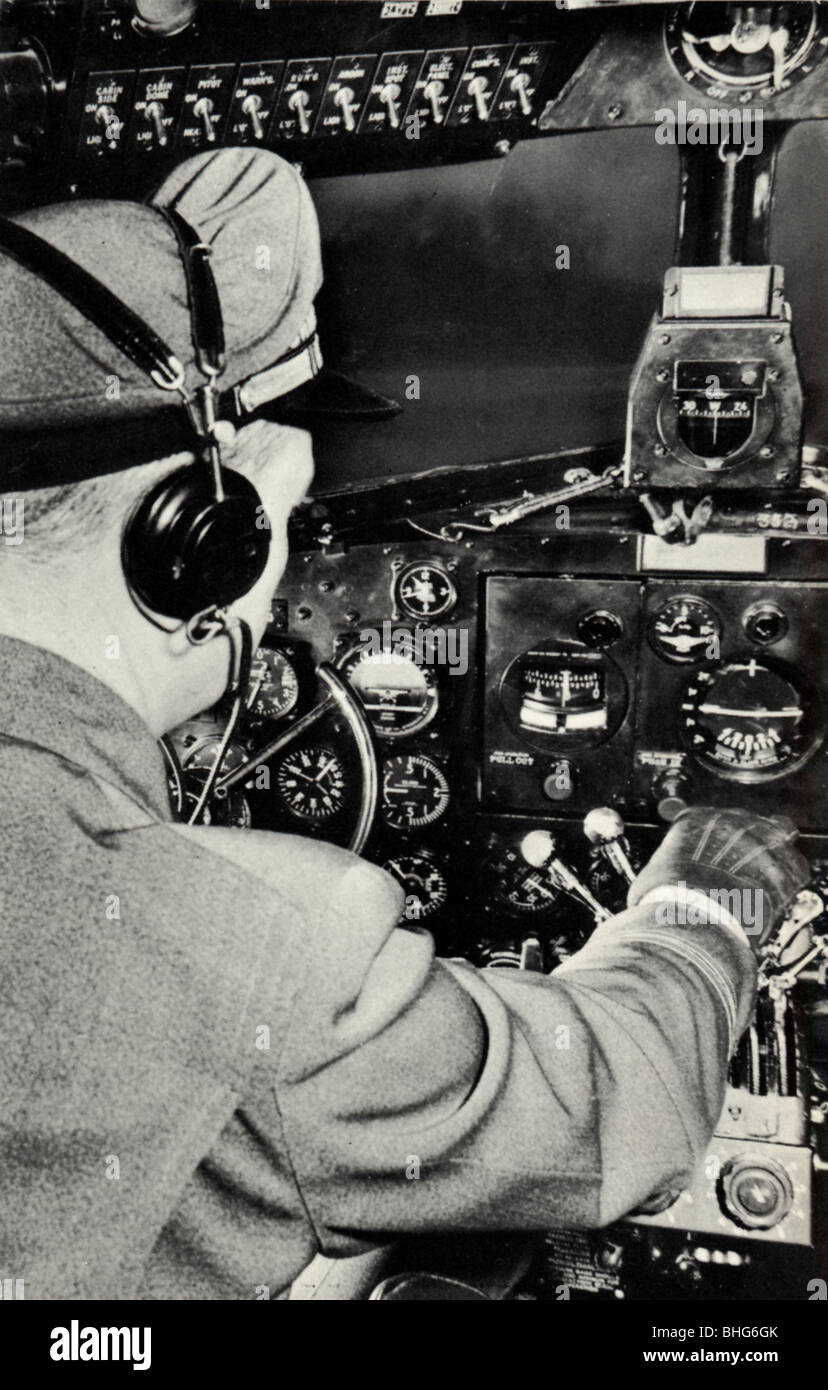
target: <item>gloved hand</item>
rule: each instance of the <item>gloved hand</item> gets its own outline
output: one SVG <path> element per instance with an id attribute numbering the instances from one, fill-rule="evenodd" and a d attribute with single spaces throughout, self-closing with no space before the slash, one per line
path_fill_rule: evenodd
<path id="1" fill-rule="evenodd" d="M 763 944 L 780 921 L 796 893 L 809 882 L 811 874 L 806 858 L 792 846 L 798 832 L 788 817 L 765 817 L 740 810 L 690 806 L 678 815 L 658 849 L 630 886 L 627 905 L 635 906 L 655 887 L 679 885 L 705 893 L 742 923 L 754 950 Z"/>

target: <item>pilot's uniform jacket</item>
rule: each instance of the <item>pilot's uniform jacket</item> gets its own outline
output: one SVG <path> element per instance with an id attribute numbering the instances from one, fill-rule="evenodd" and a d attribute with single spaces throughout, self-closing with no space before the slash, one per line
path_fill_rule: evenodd
<path id="1" fill-rule="evenodd" d="M 236 1299 L 283 1296 L 316 1252 L 351 1253 L 397 1232 L 593 1226 L 617 1218 L 665 1184 L 681 1184 L 703 1151 L 722 1104 L 726 1060 L 749 1015 L 756 973 L 750 948 L 727 928 L 658 926 L 653 904 L 629 910 L 597 930 L 586 947 L 550 977 L 436 961 L 427 932 L 397 928 L 401 891 L 384 872 L 342 851 L 293 837 L 173 825 L 160 749 L 136 713 L 94 677 L 44 650 L 2 637 L 0 651 L 0 1275 L 24 1280 L 26 1298 Z"/>

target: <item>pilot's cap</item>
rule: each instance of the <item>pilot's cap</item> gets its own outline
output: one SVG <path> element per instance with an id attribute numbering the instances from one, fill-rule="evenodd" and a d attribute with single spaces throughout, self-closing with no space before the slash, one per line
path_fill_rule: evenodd
<path id="1" fill-rule="evenodd" d="M 91 272 L 153 328 L 184 365 L 188 390 L 205 380 L 195 365 L 185 273 L 174 231 L 156 208 L 175 208 L 212 249 L 210 262 L 222 306 L 227 365 L 220 379 L 221 413 L 239 423 L 256 415 L 308 426 L 317 418 L 387 419 L 400 408 L 393 402 L 322 366 L 312 304 L 322 282 L 318 222 L 308 189 L 294 166 L 268 151 L 234 148 L 197 155 L 178 166 L 146 204 L 111 200 L 78 201 L 29 210 L 13 218 Z M 53 485 L 116 471 L 193 446 L 185 413 L 67 299 L 11 258 L 0 253 L 0 490 Z"/>

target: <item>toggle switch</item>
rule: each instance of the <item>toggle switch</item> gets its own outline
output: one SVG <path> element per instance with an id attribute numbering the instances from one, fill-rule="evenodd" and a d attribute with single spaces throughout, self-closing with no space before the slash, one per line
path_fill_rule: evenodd
<path id="1" fill-rule="evenodd" d="M 485 78 L 480 75 L 475 75 L 468 84 L 468 89 L 474 100 L 476 115 L 480 121 L 489 121 L 489 111 L 486 100 L 490 94 L 488 84 Z"/>
<path id="2" fill-rule="evenodd" d="M 257 93 L 251 93 L 242 101 L 242 110 L 250 119 L 252 131 L 255 140 L 260 141 L 264 138 L 264 128 L 259 114 L 262 106 L 262 97 Z"/>
<path id="3" fill-rule="evenodd" d="M 399 100 L 401 93 L 401 89 L 398 83 L 392 82 L 384 85 L 380 92 L 380 98 L 387 110 L 389 123 L 393 129 L 398 129 L 400 125 L 400 111 Z"/>
<path id="4" fill-rule="evenodd" d="M 430 104 L 432 116 L 435 124 L 441 124 L 443 121 L 443 114 L 441 104 L 441 99 L 446 85 L 440 79 L 433 79 L 426 84 L 424 90 L 424 94 Z"/>
<path id="5" fill-rule="evenodd" d="M 123 123 L 119 118 L 116 110 L 108 104 L 101 104 L 95 114 L 95 122 L 103 128 L 109 141 L 117 141 L 120 135 Z"/>
<path id="6" fill-rule="evenodd" d="M 523 71 L 518 73 L 511 79 L 510 88 L 516 95 L 522 114 L 526 116 L 532 115 L 532 108 L 528 93 L 528 89 L 530 85 L 530 78 L 527 72 Z"/>
<path id="7" fill-rule="evenodd" d="M 310 102 L 307 93 L 300 88 L 291 95 L 288 102 L 289 108 L 295 113 L 301 134 L 307 136 L 310 132 L 310 123 L 309 116 Z"/>
<path id="8" fill-rule="evenodd" d="M 216 138 L 212 117 L 214 109 L 214 104 L 211 98 L 202 95 L 195 103 L 193 107 L 193 113 L 202 123 L 205 138 L 209 143 L 214 143 Z"/>
<path id="9" fill-rule="evenodd" d="M 164 123 L 164 107 L 160 101 L 151 101 L 146 105 L 145 114 L 152 127 L 155 141 L 159 147 L 165 147 L 169 142 Z"/>
<path id="10" fill-rule="evenodd" d="M 356 126 L 355 114 L 356 116 L 355 97 L 353 89 L 349 87 L 343 87 L 337 91 L 334 97 L 334 101 L 341 111 L 346 130 L 351 133 L 355 130 Z"/>

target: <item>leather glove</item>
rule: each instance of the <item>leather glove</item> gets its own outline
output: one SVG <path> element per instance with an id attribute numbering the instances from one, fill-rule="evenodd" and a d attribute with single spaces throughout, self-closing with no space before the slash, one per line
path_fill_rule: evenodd
<path id="1" fill-rule="evenodd" d="M 676 818 L 657 851 L 629 887 L 628 906 L 634 906 L 656 887 L 681 884 L 709 895 L 741 922 L 755 950 L 764 943 L 782 919 L 796 893 L 807 884 L 812 874 L 806 858 L 792 846 L 798 832 L 787 816 L 766 817 L 739 810 L 689 806 Z"/>

